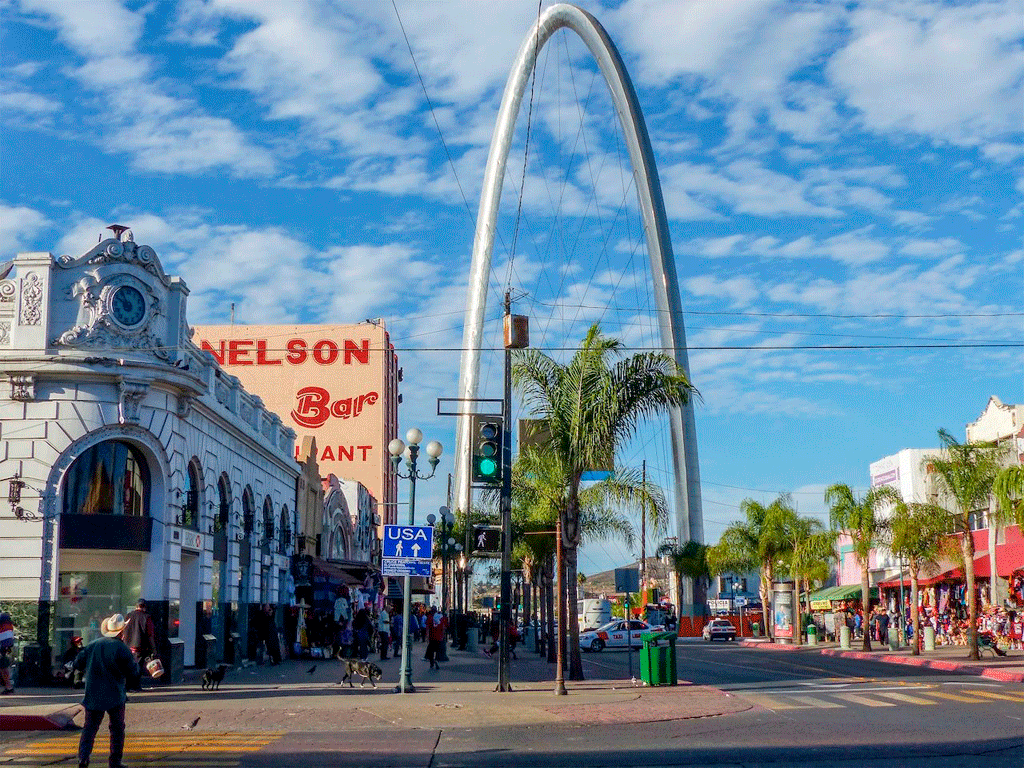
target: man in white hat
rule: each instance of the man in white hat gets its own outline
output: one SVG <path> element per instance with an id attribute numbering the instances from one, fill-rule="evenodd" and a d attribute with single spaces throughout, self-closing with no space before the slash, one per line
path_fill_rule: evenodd
<path id="1" fill-rule="evenodd" d="M 122 761 L 125 736 L 125 725 L 126 679 L 135 679 L 139 674 L 139 670 L 130 650 L 120 638 L 126 623 L 123 615 L 116 614 L 102 621 L 100 629 L 103 636 L 89 643 L 77 656 L 73 667 L 84 672 L 85 692 L 83 702 L 86 714 L 78 750 L 79 768 L 87 768 L 95 739 L 105 712 L 109 719 L 110 740 L 109 761 L 110 768 L 123 768 Z"/>

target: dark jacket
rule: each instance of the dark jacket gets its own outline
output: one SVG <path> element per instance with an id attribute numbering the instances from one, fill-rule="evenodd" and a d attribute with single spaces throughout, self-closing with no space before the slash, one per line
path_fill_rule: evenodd
<path id="1" fill-rule="evenodd" d="M 138 608 L 126 616 L 126 623 L 122 636 L 125 644 L 131 649 L 135 649 L 142 658 L 156 651 L 155 630 L 153 621 L 143 609 Z"/>
<path id="2" fill-rule="evenodd" d="M 118 638 L 101 637 L 87 645 L 77 656 L 74 663 L 75 669 L 84 671 L 85 693 L 82 705 L 88 710 L 108 710 L 124 706 L 126 699 L 125 682 L 127 678 L 136 679 L 139 675 L 139 669 L 128 647 Z"/>

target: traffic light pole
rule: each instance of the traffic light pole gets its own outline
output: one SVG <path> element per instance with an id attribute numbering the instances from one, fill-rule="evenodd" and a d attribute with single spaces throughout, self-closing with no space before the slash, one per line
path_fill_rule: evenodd
<path id="1" fill-rule="evenodd" d="M 502 446 L 502 477 L 500 497 L 500 509 L 502 536 L 501 574 L 500 589 L 501 608 L 499 615 L 499 669 L 497 690 L 501 692 L 510 692 L 510 660 L 511 584 L 511 452 L 511 386 L 512 350 L 506 341 L 504 353 L 504 383 L 503 406 L 504 424 Z M 511 302 L 510 293 L 506 291 L 504 303 L 505 317 L 511 314 Z"/>

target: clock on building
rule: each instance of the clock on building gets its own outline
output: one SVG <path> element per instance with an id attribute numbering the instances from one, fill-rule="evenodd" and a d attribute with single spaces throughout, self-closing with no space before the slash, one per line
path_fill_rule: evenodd
<path id="1" fill-rule="evenodd" d="M 125 285 L 116 289 L 111 296 L 111 311 L 115 320 L 122 325 L 129 328 L 139 325 L 145 317 L 146 311 L 146 301 L 142 293 L 135 287 Z"/>

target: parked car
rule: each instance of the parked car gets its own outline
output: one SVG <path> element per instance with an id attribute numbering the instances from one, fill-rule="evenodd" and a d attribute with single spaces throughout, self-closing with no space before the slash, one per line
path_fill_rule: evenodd
<path id="1" fill-rule="evenodd" d="M 705 641 L 711 641 L 717 639 L 735 640 L 736 635 L 736 630 L 732 623 L 727 620 L 721 619 L 713 619 L 705 625 L 702 632 L 702 636 Z"/>
<path id="2" fill-rule="evenodd" d="M 651 625 L 641 620 L 630 620 L 627 628 L 627 621 L 619 619 L 609 622 L 594 630 L 582 632 L 579 637 L 580 648 L 585 651 L 600 652 L 606 647 L 613 648 L 625 648 L 628 642 L 633 648 L 640 648 L 642 644 L 641 635 L 646 632 L 658 632 L 666 630 L 664 625 Z"/>

